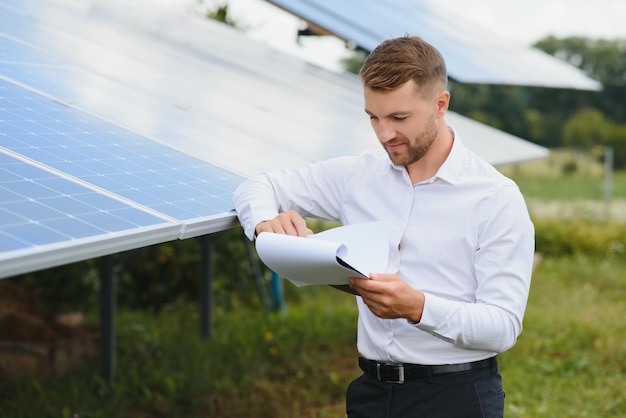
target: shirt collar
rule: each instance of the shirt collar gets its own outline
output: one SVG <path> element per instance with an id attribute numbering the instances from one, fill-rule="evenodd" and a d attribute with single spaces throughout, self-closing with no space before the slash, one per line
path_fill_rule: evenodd
<path id="1" fill-rule="evenodd" d="M 453 142 L 452 147 L 448 156 L 437 172 L 435 177 L 445 181 L 451 184 L 455 184 L 457 182 L 464 160 L 465 148 L 459 136 L 452 127 L 448 127 L 453 135 Z"/>

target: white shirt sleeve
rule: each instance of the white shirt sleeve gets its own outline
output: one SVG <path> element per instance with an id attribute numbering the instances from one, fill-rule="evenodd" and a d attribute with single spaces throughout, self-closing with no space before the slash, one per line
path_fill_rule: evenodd
<path id="1" fill-rule="evenodd" d="M 272 219 L 280 213 L 293 209 L 303 216 L 309 216 L 325 220 L 340 221 L 341 202 L 344 191 L 357 157 L 339 157 L 310 165 L 299 169 L 288 169 L 259 174 L 244 181 L 234 192 L 233 199 L 238 217 L 246 235 L 249 239 L 253 239 L 255 227 L 260 222 Z"/>
<path id="2" fill-rule="evenodd" d="M 475 273 L 477 284 L 475 303 L 455 301 L 430 294 L 426 294 L 422 318 L 417 327 L 459 347 L 497 352 L 502 352 L 513 346 L 522 330 L 522 320 L 526 306 L 530 284 L 532 265 L 534 254 L 534 230 L 521 195 L 516 186 L 507 186 L 494 196 L 486 214 L 475 259 Z"/>

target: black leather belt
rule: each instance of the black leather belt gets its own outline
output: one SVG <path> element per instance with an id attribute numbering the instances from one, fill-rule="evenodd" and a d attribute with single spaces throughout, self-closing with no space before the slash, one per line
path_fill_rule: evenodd
<path id="1" fill-rule="evenodd" d="M 393 363 L 387 363 L 370 360 L 360 357 L 359 360 L 359 366 L 363 372 L 380 381 L 390 383 L 404 383 L 405 381 L 430 377 L 430 376 L 447 374 L 478 370 L 490 368 L 495 369 L 497 365 L 496 357 L 468 363 L 441 365 L 424 365 Z"/>

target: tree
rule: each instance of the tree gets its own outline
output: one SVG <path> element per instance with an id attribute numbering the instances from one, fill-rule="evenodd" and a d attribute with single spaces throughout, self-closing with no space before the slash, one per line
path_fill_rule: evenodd
<path id="1" fill-rule="evenodd" d="M 626 123 L 626 108 L 622 104 L 626 96 L 626 39 L 618 39 L 612 40 L 575 37 L 557 38 L 552 35 L 537 42 L 534 46 L 581 69 L 591 77 L 601 82 L 604 87 L 601 93 L 593 94 L 585 94 L 581 96 L 588 103 L 584 106 L 592 106 L 603 112 L 607 118 L 616 123 Z M 574 99 L 573 104 L 577 102 L 576 91 L 567 91 L 566 96 L 570 96 Z"/>
<path id="2" fill-rule="evenodd" d="M 218 21 L 241 31 L 245 31 L 246 27 L 238 21 L 232 17 L 232 16 L 229 12 L 229 6 L 227 2 L 223 2 L 215 6 L 211 7 L 211 6 L 206 7 L 205 16 L 210 19 Z M 204 0 L 200 0 L 200 3 L 204 4 Z"/>
<path id="3" fill-rule="evenodd" d="M 565 145 L 573 146 L 582 150 L 589 150 L 598 145 L 603 145 L 607 144 L 610 134 L 614 129 L 614 125 L 606 119 L 600 111 L 592 108 L 586 108 L 581 110 L 569 119 L 564 126 L 563 133 L 563 137 Z"/>
<path id="4" fill-rule="evenodd" d="M 626 39 L 607 40 L 603 39 L 592 39 L 580 37 L 568 37 L 559 39 L 553 36 L 548 36 L 533 45 L 538 48 L 579 68 L 605 85 L 614 86 L 626 86 Z"/>

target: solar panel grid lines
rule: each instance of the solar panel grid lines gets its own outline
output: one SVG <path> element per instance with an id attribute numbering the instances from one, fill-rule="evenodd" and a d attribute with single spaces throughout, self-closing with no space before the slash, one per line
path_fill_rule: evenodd
<path id="1" fill-rule="evenodd" d="M 237 175 L 82 111 L 54 97 L 0 75 L 0 278 L 25 272 L 162 242 L 215 232 L 236 225 L 231 199 L 232 189 L 242 179 Z"/>
<path id="2" fill-rule="evenodd" d="M 3 129 L 5 138 L 2 144 L 16 152 L 127 199 L 178 219 L 192 219 L 219 211 L 226 212 L 232 209 L 230 193 L 241 177 L 184 153 L 87 114 L 51 104 L 47 107 L 36 106 L 41 104 L 34 93 L 17 91 L 21 96 L 12 102 L 28 102 L 27 106 L 16 108 L 10 104 L 2 108 L 7 112 L 2 121 L 9 129 Z M 4 92 L 3 101 L 11 103 L 11 86 L 0 84 L 0 92 Z M 19 124 L 24 121 L 28 123 L 28 130 Z"/>
<path id="3" fill-rule="evenodd" d="M 66 174 L 66 173 L 42 164 L 36 160 L 27 157 L 0 146 L 0 151 L 41 171 L 49 173 L 51 177 L 33 176 L 33 178 L 28 178 L 24 177 L 24 180 L 32 183 L 32 186 L 28 187 L 29 191 L 32 187 L 36 188 L 52 178 L 57 178 L 74 183 L 108 199 L 116 200 L 125 205 L 133 207 L 169 222 L 178 222 L 178 220 L 138 204 L 136 202 L 126 199 L 107 190 L 93 185 L 93 184 Z M 40 197 L 44 198 L 47 196 L 35 196 L 31 198 L 36 198 Z M 36 153 L 36 156 L 41 156 L 40 154 Z"/>
<path id="4" fill-rule="evenodd" d="M 53 220 L 62 218 L 75 219 L 85 222 L 92 218 L 101 219 L 104 214 L 124 213 L 119 219 L 112 218 L 109 223 L 101 223 L 97 229 L 102 232 L 114 232 L 125 227 L 130 228 L 166 222 L 172 223 L 176 221 L 154 211 L 148 211 L 140 207 L 71 177 L 42 165 L 0 146 L 0 185 L 2 192 L 0 196 L 1 210 L 14 216 L 2 219 L 3 232 L 14 225 L 6 219 L 20 219 L 20 223 L 42 224 L 42 220 Z M 68 230 L 58 230 L 62 234 L 69 234 Z"/>
<path id="5" fill-rule="evenodd" d="M 164 242 L 178 238 L 181 225 L 167 221 L 113 199 L 13 157 L 2 150 L 0 154 L 0 278 L 38 269 L 59 265 L 133 248 Z"/>

